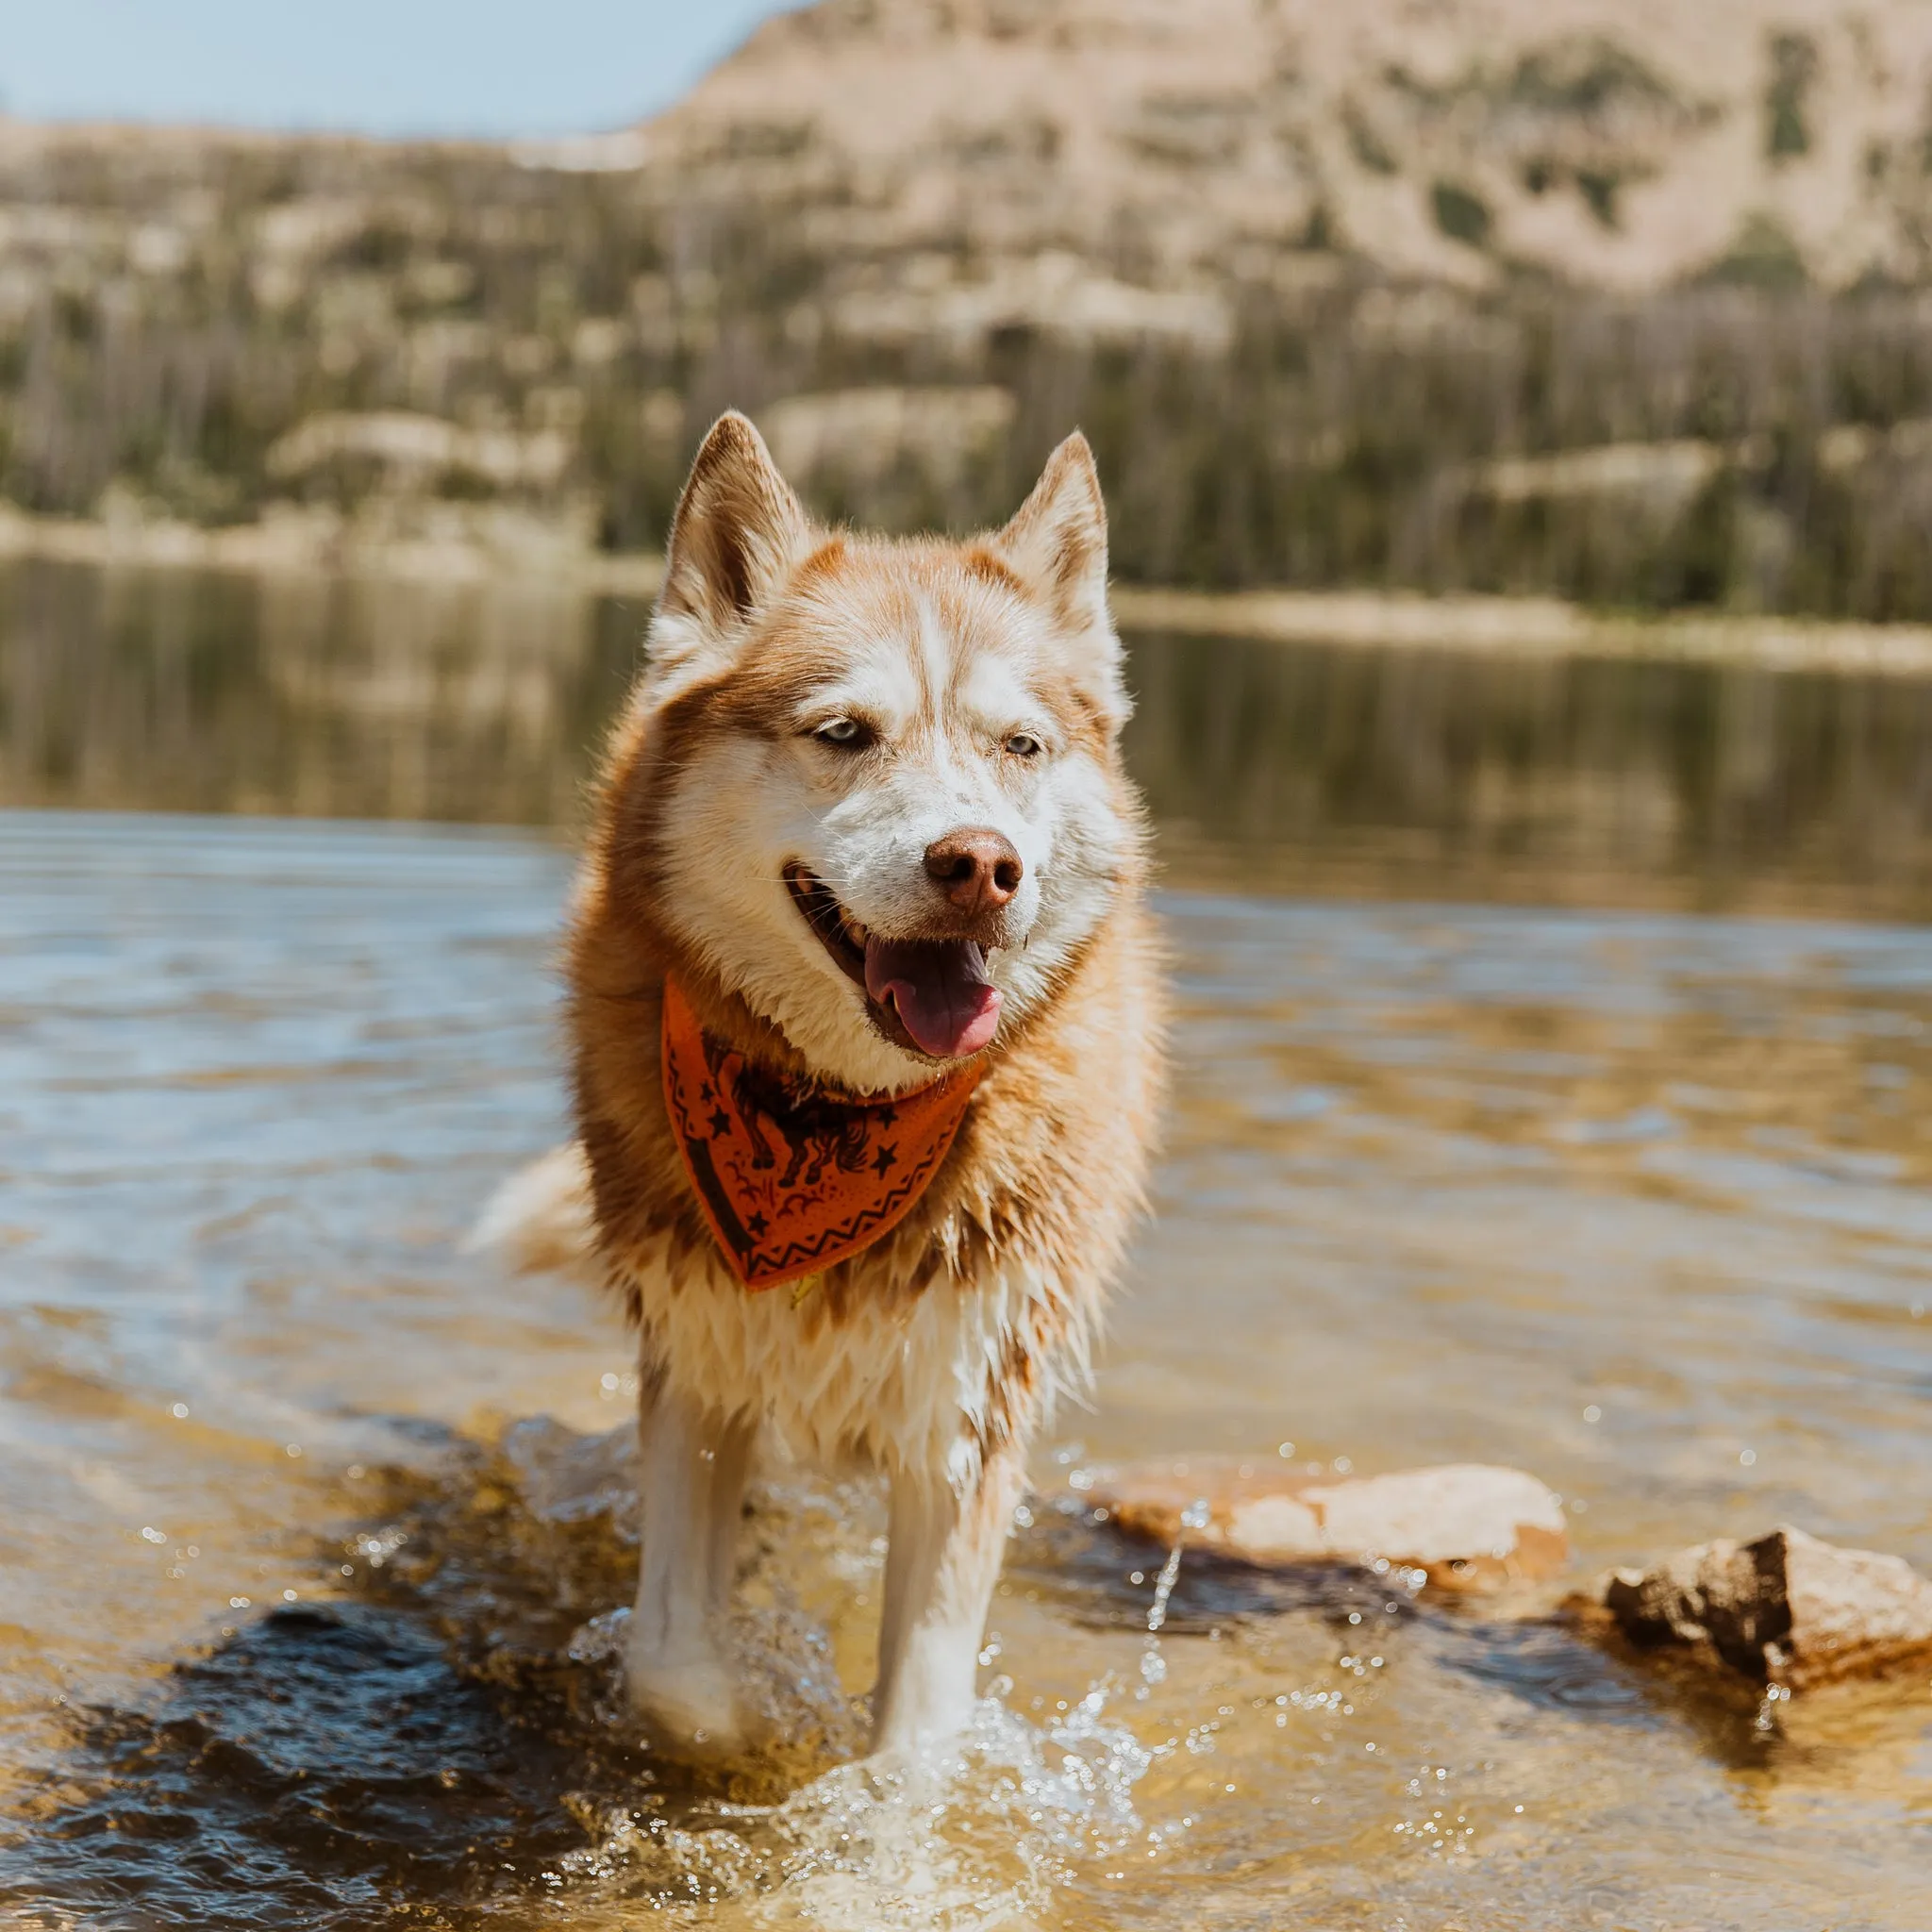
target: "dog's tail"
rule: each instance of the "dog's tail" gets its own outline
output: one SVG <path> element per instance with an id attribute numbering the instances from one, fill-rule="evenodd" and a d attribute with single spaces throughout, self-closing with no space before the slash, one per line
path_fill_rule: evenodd
<path id="1" fill-rule="evenodd" d="M 464 1253 L 498 1252 L 517 1273 L 562 1273 L 585 1275 L 598 1274 L 589 1168 L 581 1144 L 574 1141 L 554 1149 L 512 1175 L 496 1190 L 462 1245 Z"/>

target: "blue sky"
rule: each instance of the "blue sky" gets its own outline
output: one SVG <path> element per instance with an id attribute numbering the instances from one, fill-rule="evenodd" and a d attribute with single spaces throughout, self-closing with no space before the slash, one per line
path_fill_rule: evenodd
<path id="1" fill-rule="evenodd" d="M 669 103 L 784 0 L 0 0 L 0 112 L 34 119 L 124 119 L 375 133 L 496 136 L 594 131 L 624 125 Z"/>

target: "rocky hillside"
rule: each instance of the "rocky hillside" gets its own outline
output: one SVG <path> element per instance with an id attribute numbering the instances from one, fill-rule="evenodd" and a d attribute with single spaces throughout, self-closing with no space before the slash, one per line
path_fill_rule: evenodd
<path id="1" fill-rule="evenodd" d="M 721 406 L 747 406 L 827 513 L 959 525 L 999 514 L 1058 436 L 1084 423 L 1108 470 L 1121 574 L 1147 580 L 1534 590 L 1637 606 L 1694 602 L 1880 616 L 1932 614 L 1932 6 L 1823 0 L 833 0 L 773 22 L 666 116 L 620 135 L 505 148 L 0 125 L 0 505 L 151 535 L 158 526 L 251 526 L 290 556 L 403 536 L 550 555 L 655 544 L 694 436 Z"/>
<path id="2" fill-rule="evenodd" d="M 1003 320 L 1224 335 L 1228 284 L 1272 282 L 1296 254 L 1350 255 L 1392 275 L 1478 287 L 1524 273 L 1623 291 L 1652 291 L 1742 260 L 1839 289 L 1874 276 L 1916 282 L 1932 269 L 1932 8 L 1902 0 L 829 0 L 771 23 L 678 107 L 638 133 L 577 146 L 580 159 L 668 170 L 706 192 L 784 201 L 808 195 L 821 242 L 858 260 L 918 263 L 918 275 L 857 275 L 838 312 L 841 325 L 888 332 L 961 331 Z"/>

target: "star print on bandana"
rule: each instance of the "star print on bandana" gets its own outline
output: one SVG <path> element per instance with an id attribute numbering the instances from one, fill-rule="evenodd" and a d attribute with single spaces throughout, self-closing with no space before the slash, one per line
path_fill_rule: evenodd
<path id="1" fill-rule="evenodd" d="M 756 1067 L 703 1031 L 681 988 L 668 979 L 664 991 L 661 1056 L 666 1105 L 686 1170 L 708 1224 L 737 1278 L 754 1291 L 819 1273 L 864 1250 L 899 1223 L 917 1202 L 951 1148 L 980 1075 L 976 1061 L 910 1094 L 873 1103 L 792 1085 Z"/>

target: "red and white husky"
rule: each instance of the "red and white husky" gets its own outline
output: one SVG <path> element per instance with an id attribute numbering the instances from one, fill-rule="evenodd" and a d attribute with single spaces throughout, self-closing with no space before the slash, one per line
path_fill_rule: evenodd
<path id="1" fill-rule="evenodd" d="M 579 1141 L 508 1187 L 488 1226 L 527 1266 L 586 1258 L 620 1292 L 641 1335 L 642 1558 L 626 1659 L 633 1701 L 673 1740 L 728 1750 L 739 1734 L 725 1619 L 743 1488 L 758 1437 L 769 1427 L 799 1457 L 882 1472 L 891 1493 L 874 1746 L 893 1753 L 954 1732 L 970 1713 L 980 1635 L 1033 1435 L 1058 1390 L 1078 1384 L 1141 1191 L 1160 1080 L 1161 984 L 1143 893 L 1142 816 L 1118 755 L 1127 701 L 1108 603 L 1105 510 L 1086 441 L 1065 441 L 1011 523 L 974 541 L 889 541 L 814 525 L 746 418 L 728 413 L 708 433 L 677 508 L 644 669 L 613 734 L 572 917 L 568 1010 Z"/>

